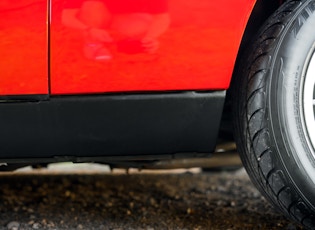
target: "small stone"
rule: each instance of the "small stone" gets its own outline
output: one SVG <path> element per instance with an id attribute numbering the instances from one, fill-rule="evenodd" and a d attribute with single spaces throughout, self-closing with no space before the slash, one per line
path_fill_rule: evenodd
<path id="1" fill-rule="evenodd" d="M 55 226 L 54 222 L 51 221 L 46 225 L 50 228 L 56 227 Z"/>
<path id="2" fill-rule="evenodd" d="M 153 198 L 150 198 L 150 203 L 152 206 L 156 206 L 157 205 L 157 201 Z"/>
<path id="3" fill-rule="evenodd" d="M 15 221 L 11 221 L 13 222 L 9 222 L 7 225 L 7 229 L 12 230 L 18 230 L 20 226 L 20 223 Z"/>
<path id="4" fill-rule="evenodd" d="M 36 221 L 32 220 L 28 222 L 28 225 L 33 225 L 35 222 Z"/>
<path id="5" fill-rule="evenodd" d="M 32 208 L 28 208 L 27 211 L 29 213 L 34 213 L 34 210 Z"/>
<path id="6" fill-rule="evenodd" d="M 77 229 L 83 229 L 83 225 L 79 224 L 77 227 Z"/>
<path id="7" fill-rule="evenodd" d="M 44 225 L 47 225 L 47 221 L 48 220 L 44 219 L 40 222 Z"/>
<path id="8" fill-rule="evenodd" d="M 218 200 L 216 203 L 217 206 L 223 206 L 224 202 L 222 200 Z"/>
<path id="9" fill-rule="evenodd" d="M 188 208 L 187 210 L 187 214 L 190 214 L 188 215 L 194 214 L 194 210 L 192 208 Z"/>
<path id="10" fill-rule="evenodd" d="M 40 229 L 41 225 L 38 223 L 34 223 L 32 226 L 33 229 Z"/>
<path id="11" fill-rule="evenodd" d="M 65 193 L 66 198 L 67 197 L 70 197 L 71 195 L 71 193 L 68 189 Z"/>

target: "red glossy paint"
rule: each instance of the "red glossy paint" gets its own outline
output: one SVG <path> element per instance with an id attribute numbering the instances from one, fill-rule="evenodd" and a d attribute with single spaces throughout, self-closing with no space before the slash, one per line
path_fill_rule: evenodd
<path id="1" fill-rule="evenodd" d="M 0 0 L 0 55 L 1 59 L 0 64 L 0 95 L 42 94 L 48 94 L 48 61 L 47 25 L 47 2 L 42 0 L 17 0 L 13 1 L 7 0 Z"/>
<path id="2" fill-rule="evenodd" d="M 137 44 L 128 48 L 135 48 L 134 54 L 120 52 L 118 45 L 114 42 L 104 45 L 111 56 L 111 60 L 99 61 L 89 59 L 83 51 L 83 45 L 87 43 L 82 31 L 89 31 L 94 26 L 88 26 L 85 20 L 85 25 L 77 25 L 76 29 L 61 21 L 63 9 L 62 1 L 52 0 L 52 9 L 51 52 L 51 94 L 70 94 L 116 92 L 137 91 L 182 90 L 197 90 L 224 89 L 228 88 L 238 49 L 244 30 L 255 0 L 224 0 L 220 1 L 204 0 L 169 0 L 169 13 L 171 20 L 170 27 L 158 38 L 160 45 L 156 53 L 150 54 L 142 52 L 137 53 Z M 82 7 L 76 17 L 82 22 L 85 12 Z M 119 34 L 113 30 L 108 31 L 111 36 L 119 40 Z M 133 27 L 128 24 L 123 24 L 126 30 Z M 95 9 L 94 16 L 98 14 Z"/>
<path id="3" fill-rule="evenodd" d="M 48 1 L 42 0 L 0 1 L 0 50 L 1 54 L 0 71 L 0 95 L 43 94 L 48 94 L 48 84 L 50 84 L 52 94 L 73 94 L 134 91 L 187 90 L 226 89 L 229 85 L 234 63 L 243 32 L 255 0 L 223 0 L 219 2 L 204 0 L 197 1 L 191 0 L 168 0 L 169 7 L 167 12 L 170 17 L 170 24 L 157 39 L 160 44 L 157 51 L 149 54 L 144 52 L 140 42 L 125 43 L 117 42 L 122 34 L 112 29 L 108 32 L 115 40 L 105 46 L 111 56 L 110 60 L 100 62 L 87 58 L 82 47 L 87 44 L 82 31 L 90 31 L 91 27 L 78 29 L 69 28 L 62 20 L 62 16 L 65 1 L 52 0 L 51 48 L 51 77 L 48 83 L 47 10 Z M 127 33 L 143 29 L 147 22 L 145 17 L 142 21 L 137 17 L 137 23 L 120 23 L 120 30 Z M 126 7 L 117 11 L 129 10 Z M 80 8 L 80 15 L 84 14 Z"/>

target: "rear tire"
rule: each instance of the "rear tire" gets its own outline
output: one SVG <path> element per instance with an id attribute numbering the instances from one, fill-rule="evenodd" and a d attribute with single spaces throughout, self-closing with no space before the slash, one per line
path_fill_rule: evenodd
<path id="1" fill-rule="evenodd" d="M 255 185 L 266 197 L 270 201 L 286 215 L 296 221 L 311 229 L 315 229 L 315 107 L 315 0 L 305 1 L 288 1 L 272 16 L 261 30 L 255 42 L 249 50 L 251 53 L 244 58 L 234 81 L 234 103 L 235 135 L 238 147 L 243 163 Z"/>

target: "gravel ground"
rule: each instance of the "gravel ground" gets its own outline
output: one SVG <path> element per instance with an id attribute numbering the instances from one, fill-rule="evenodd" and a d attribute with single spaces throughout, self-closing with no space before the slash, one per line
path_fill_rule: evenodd
<path id="1" fill-rule="evenodd" d="M 0 229 L 154 229 L 292 229 L 302 229 L 288 220 L 272 208 L 252 185 L 244 170 L 239 170 L 235 172 L 220 172 L 202 173 L 198 170 L 182 171 L 156 171 L 157 173 L 146 172 L 125 174 L 120 171 L 109 172 L 101 167 L 91 170 L 86 170 L 86 165 L 84 169 L 79 167 L 76 171 L 66 169 L 56 170 L 41 170 L 0 174 L 1 189 L 0 194 Z"/>

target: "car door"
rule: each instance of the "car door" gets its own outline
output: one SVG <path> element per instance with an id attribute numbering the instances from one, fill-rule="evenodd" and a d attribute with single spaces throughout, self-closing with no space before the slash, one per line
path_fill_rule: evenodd
<path id="1" fill-rule="evenodd" d="M 48 1 L 44 0 L 15 0 L 17 1 L 2 0 L 0 3 L 0 54 L 1 58 L 0 65 L 0 98 L 7 100 L 38 98 L 47 98 L 49 93 L 48 68 Z"/>
<path id="2" fill-rule="evenodd" d="M 187 90 L 209 90 L 226 89 L 229 85 L 236 57 L 243 32 L 255 0 L 224 0 L 219 2 L 207 0 L 198 1 L 192 0 L 144 0 L 94 1 L 52 0 L 51 57 L 51 91 L 52 95 L 73 94 L 93 94 L 123 92 L 141 92 Z M 163 15 L 169 15 L 169 20 L 150 21 L 150 25 L 155 24 L 155 29 L 160 30 L 156 40 L 160 45 L 152 52 L 143 50 L 143 45 L 146 35 L 152 32 L 152 27 L 139 34 L 149 19 Z M 111 38 L 96 36 L 97 29 L 106 31 Z M 150 4 L 148 8 L 144 6 L 138 7 L 142 4 Z M 71 16 L 71 11 L 75 13 Z"/>

